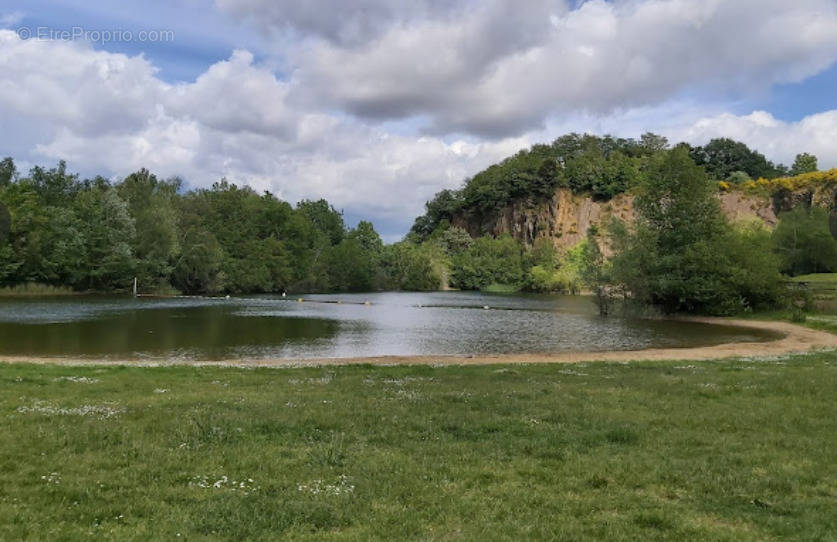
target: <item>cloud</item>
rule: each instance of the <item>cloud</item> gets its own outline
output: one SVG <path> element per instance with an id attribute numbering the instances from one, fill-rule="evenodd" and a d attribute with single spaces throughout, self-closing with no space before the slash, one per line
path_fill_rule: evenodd
<path id="1" fill-rule="evenodd" d="M 307 43 L 296 52 L 295 89 L 302 102 L 339 108 L 365 119 L 402 119 L 412 117 L 427 119 L 425 131 L 437 134 L 460 132 L 486 137 L 504 137 L 539 128 L 551 116 L 582 110 L 605 114 L 615 110 L 656 104 L 690 91 L 715 97 L 752 95 L 755 87 L 766 89 L 775 83 L 799 81 L 828 67 L 837 59 L 837 4 L 831 0 L 742 0 L 588 1 L 571 10 L 561 2 L 536 0 L 523 8 L 509 1 L 497 0 L 471 5 L 465 17 L 421 18 L 391 25 L 366 44 L 350 47 L 329 39 Z"/>
<path id="2" fill-rule="evenodd" d="M 460 0 L 411 0 L 400 2 L 388 0 L 356 0 L 352 1 L 312 0 L 301 2 L 294 0 L 216 0 L 217 7 L 239 18 L 251 20 L 266 32 L 273 34 L 296 33 L 299 37 L 315 36 L 341 46 L 352 47 L 371 41 L 392 26 L 412 21 L 455 14 L 462 16 L 461 11 L 467 2 Z"/>
<path id="3" fill-rule="evenodd" d="M 0 27 L 10 27 L 19 23 L 22 21 L 25 15 L 22 11 L 15 11 L 10 13 L 0 14 Z"/>
<path id="4" fill-rule="evenodd" d="M 796 122 L 786 122 L 778 120 L 770 113 L 763 111 L 756 111 L 748 115 L 739 116 L 727 113 L 700 119 L 691 125 L 672 130 L 672 134 L 676 139 L 702 145 L 713 138 L 726 137 L 745 142 L 749 146 L 758 150 L 774 161 L 791 165 L 798 153 L 809 152 L 818 156 L 820 169 L 837 168 L 837 109 L 808 116 Z"/>
<path id="5" fill-rule="evenodd" d="M 20 126 L 22 131 L 0 135 L 6 149 L 15 140 L 24 141 L 24 161 L 50 161 L 64 159 L 87 174 L 101 173 L 122 176 L 145 166 L 161 176 L 182 176 L 193 187 L 208 186 L 222 177 L 261 190 L 270 190 L 290 201 L 323 197 L 354 215 L 390 221 L 403 233 L 426 200 L 443 187 L 457 187 L 466 176 L 530 143 L 524 139 L 478 142 L 392 134 L 379 127 L 367 126 L 344 116 L 296 110 L 288 106 L 288 83 L 279 80 L 247 51 L 234 51 L 229 59 L 215 63 L 192 83 L 169 85 L 156 77 L 154 67 L 146 59 L 93 50 L 88 44 L 51 41 L 22 41 L 12 32 L 0 30 L 0 69 L 10 76 L 0 83 L 0 109 L 6 126 Z"/>

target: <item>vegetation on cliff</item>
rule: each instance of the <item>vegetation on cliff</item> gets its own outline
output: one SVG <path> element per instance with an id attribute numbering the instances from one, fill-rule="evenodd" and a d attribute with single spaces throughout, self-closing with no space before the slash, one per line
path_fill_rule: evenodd
<path id="1" fill-rule="evenodd" d="M 638 187 L 654 160 L 671 148 L 666 138 L 648 132 L 638 139 L 574 134 L 560 136 L 550 144 L 537 144 L 485 169 L 465 181 L 460 190 L 443 190 L 427 203 L 425 214 L 417 218 L 410 233 L 419 240 L 426 240 L 438 226 L 445 227 L 457 218 L 479 218 L 496 214 L 509 205 L 522 200 L 534 202 L 550 200 L 559 187 L 598 200 L 608 200 L 619 194 L 631 192 Z M 760 153 L 739 142 L 726 138 L 718 138 L 703 146 L 694 147 L 684 142 L 673 146 L 687 150 L 689 157 L 725 190 L 738 188 L 765 196 L 819 186 L 837 186 L 837 169 L 823 172 L 817 170 L 817 158 L 807 153 L 800 153 L 791 167 L 770 162 Z"/>
<path id="2" fill-rule="evenodd" d="M 565 250 L 556 249 L 554 239 L 539 236 L 532 245 L 517 243 L 517 251 L 511 250 L 514 239 L 484 231 L 473 248 L 449 261 L 452 286 L 463 288 L 485 288 L 489 283 L 513 281 L 521 289 L 576 292 L 583 289 L 595 292 L 602 312 L 607 312 L 614 297 L 669 312 L 724 314 L 771 307 L 787 302 L 782 275 L 837 270 L 837 242 L 831 232 L 828 212 L 816 206 L 811 197 L 793 200 L 793 193 L 802 189 L 829 190 L 837 185 L 837 170 L 816 172 L 816 157 L 802 152 L 791 168 L 769 162 L 764 156 L 731 139 L 717 139 L 700 148 L 682 144 L 670 148 L 664 138 L 647 133 L 638 140 L 570 134 L 548 145 L 536 145 L 472 177 L 460 191 L 445 190 L 427 204 L 427 213 L 417 219 L 409 238 L 423 246 L 459 228 L 451 225 L 465 218 L 481 218 L 527 198 L 532 202 L 552 198 L 559 187 L 600 201 L 628 191 L 635 200 L 636 218 L 630 225 L 613 219 L 592 227 L 586 239 Z M 760 191 L 759 197 L 790 198 L 790 210 L 779 214 L 779 224 L 773 233 L 760 222 L 732 223 L 724 216 L 718 197 L 718 190 Z"/>

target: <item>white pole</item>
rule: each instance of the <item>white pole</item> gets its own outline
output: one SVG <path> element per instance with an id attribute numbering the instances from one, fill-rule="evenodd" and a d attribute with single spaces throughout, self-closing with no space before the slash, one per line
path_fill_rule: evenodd
<path id="1" fill-rule="evenodd" d="M 137 297 L 137 279 L 135 276 L 133 283 L 133 296 L 136 297 Z"/>

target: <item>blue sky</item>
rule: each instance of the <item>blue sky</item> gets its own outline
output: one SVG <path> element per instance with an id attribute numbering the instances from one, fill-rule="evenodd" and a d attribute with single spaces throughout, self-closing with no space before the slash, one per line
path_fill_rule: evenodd
<path id="1" fill-rule="evenodd" d="M 719 135 L 743 140 L 776 161 L 791 162 L 796 152 L 815 152 L 822 167 L 837 167 L 837 0 L 737 0 L 530 1 L 524 10 L 512 0 L 416 0 L 400 3 L 378 0 L 335 1 L 241 0 L 8 2 L 0 2 L 0 62 L 7 79 L 0 87 L 0 152 L 13 155 L 22 167 L 65 159 L 74 171 L 118 177 L 145 166 L 163 176 L 179 175 L 191 186 L 205 186 L 222 177 L 272 191 L 289 200 L 326 197 L 352 221 L 371 218 L 389 241 L 401 237 L 428 198 L 440 189 L 459 186 L 466 177 L 519 149 L 573 130 L 636 136 L 647 130 L 699 144 Z M 31 39 L 38 29 L 71 30 L 74 26 L 89 31 L 171 31 L 174 39 L 158 42 L 134 40 L 108 43 Z M 20 28 L 30 30 L 30 40 L 20 40 Z"/>

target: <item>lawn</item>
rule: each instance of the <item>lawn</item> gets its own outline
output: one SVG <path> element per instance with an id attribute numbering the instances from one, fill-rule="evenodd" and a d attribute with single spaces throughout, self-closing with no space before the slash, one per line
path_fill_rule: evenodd
<path id="1" fill-rule="evenodd" d="M 0 540 L 159 540 L 780 540 L 837 540 L 837 353 L 777 359 L 701 362 L 455 367 L 386 367 L 366 366 L 289 369 L 74 367 L 0 364 L 2 423 L 0 427 Z"/>

